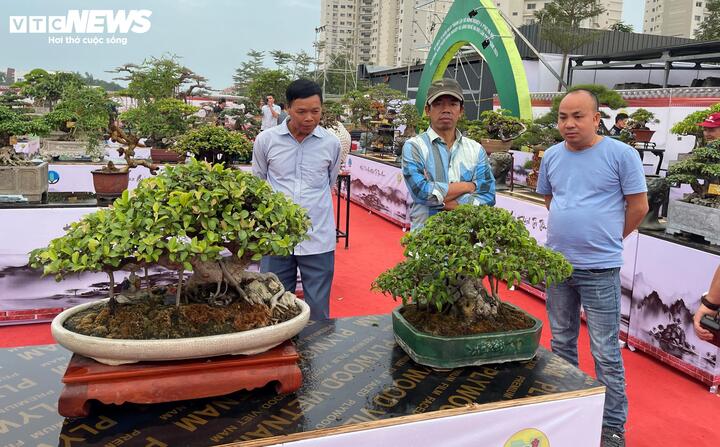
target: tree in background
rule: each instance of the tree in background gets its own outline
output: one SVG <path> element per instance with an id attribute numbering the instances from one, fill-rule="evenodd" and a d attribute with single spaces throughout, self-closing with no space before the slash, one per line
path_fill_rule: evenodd
<path id="1" fill-rule="evenodd" d="M 75 75 L 85 84 L 89 86 L 95 86 L 100 87 L 106 91 L 118 91 L 124 89 L 121 85 L 117 83 L 94 78 L 94 76 L 88 72 L 85 72 L 84 75 L 78 72 L 74 72 Z"/>
<path id="2" fill-rule="evenodd" d="M 586 30 L 581 30 L 580 25 L 584 20 L 593 18 L 605 12 L 605 8 L 598 4 L 597 0 L 554 0 L 550 3 L 546 4 L 545 8 L 535 13 L 535 19 L 541 26 L 542 37 L 557 46 L 561 51 L 563 56 L 560 76 L 563 77 L 566 69 L 568 55 L 575 49 L 596 39 L 599 34 Z M 558 92 L 562 87 L 562 83 L 558 81 Z"/>
<path id="3" fill-rule="evenodd" d="M 246 95 L 248 86 L 259 74 L 266 70 L 264 66 L 264 52 L 251 49 L 247 54 L 248 60 L 241 63 L 240 67 L 236 69 L 235 75 L 233 76 L 234 84 L 237 94 L 242 96 Z"/>
<path id="4" fill-rule="evenodd" d="M 65 88 L 73 86 L 78 87 L 83 85 L 82 81 L 76 74 L 72 73 L 61 72 L 51 73 L 39 68 L 37 68 L 26 74 L 23 81 L 16 82 L 13 86 L 20 89 L 20 94 L 26 97 L 33 98 L 36 104 L 43 107 L 48 107 L 51 111 L 62 96 Z"/>
<path id="5" fill-rule="evenodd" d="M 633 33 L 634 29 L 633 25 L 624 23 L 625 22 L 620 21 L 611 25 L 609 29 L 612 31 L 624 32 L 629 33 Z"/>
<path id="6" fill-rule="evenodd" d="M 268 95 L 273 95 L 277 103 L 284 102 L 287 87 L 292 80 L 286 72 L 282 70 L 264 70 L 253 79 L 248 85 L 246 91 L 246 95 L 250 97 L 252 101 L 256 103 L 263 99 Z"/>
<path id="7" fill-rule="evenodd" d="M 705 18 L 696 31 L 694 37 L 699 40 L 715 40 L 720 39 L 720 0 L 708 0 L 706 3 L 706 8 L 709 14 Z"/>

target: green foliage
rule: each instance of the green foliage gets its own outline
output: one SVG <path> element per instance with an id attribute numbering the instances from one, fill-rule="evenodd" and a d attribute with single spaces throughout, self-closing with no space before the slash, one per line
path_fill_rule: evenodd
<path id="1" fill-rule="evenodd" d="M 262 255 L 289 255 L 296 245 L 305 239 L 310 222 L 306 212 L 281 193 L 273 192 L 269 184 L 247 173 L 193 160 L 187 164 L 167 167 L 160 175 L 143 180 L 133 192 L 126 191 L 114 203 L 113 207 L 99 210 L 70 225 L 64 236 L 51 241 L 47 247 L 32 251 L 30 258 L 31 266 L 44 269 L 44 274 L 54 274 L 58 280 L 71 273 L 86 271 L 101 271 L 110 272 L 123 269 L 130 264 L 137 266 L 160 264 L 171 268 L 192 270 L 193 262 L 217 260 L 225 247 L 242 260 L 259 260 Z"/>
<path id="2" fill-rule="evenodd" d="M 191 130 L 180 137 L 173 149 L 183 154 L 188 152 L 196 156 L 208 154 L 214 151 L 221 152 L 226 156 L 237 156 L 243 161 L 247 162 L 251 159 L 253 146 L 251 141 L 241 133 L 229 131 L 222 126 L 207 125 Z"/>
<path id="3" fill-rule="evenodd" d="M 320 125 L 325 128 L 334 128 L 340 120 L 345 110 L 342 104 L 338 102 L 330 101 L 325 101 L 323 104 L 323 111 L 321 120 Z"/>
<path id="4" fill-rule="evenodd" d="M 633 129 L 642 129 L 647 128 L 647 123 L 659 123 L 659 120 L 655 118 L 655 114 L 643 108 L 640 108 L 635 111 L 629 115 L 629 119 L 626 127 Z"/>
<path id="5" fill-rule="evenodd" d="M 580 89 L 587 90 L 595 94 L 598 99 L 600 106 L 605 106 L 611 109 L 615 110 L 623 107 L 627 107 L 627 103 L 616 90 L 607 88 L 606 86 L 597 84 L 582 84 L 571 87 L 564 95 L 559 95 L 553 98 L 551 109 L 547 114 L 534 121 L 542 125 L 557 125 L 559 105 L 563 98 L 569 93 Z"/>
<path id="6" fill-rule="evenodd" d="M 240 67 L 236 69 L 236 71 L 233 77 L 235 89 L 238 95 L 247 95 L 247 89 L 250 83 L 261 73 L 267 69 L 263 67 L 264 59 L 264 52 L 251 49 L 247 54 L 248 60 L 241 63 Z"/>
<path id="7" fill-rule="evenodd" d="M 172 139 L 176 138 L 187 131 L 192 123 L 191 117 L 198 109 L 178 99 L 170 98 L 162 98 L 150 101 L 124 112 L 120 116 L 121 120 L 137 135 L 151 139 L 154 145 L 159 147 L 168 146 Z"/>
<path id="8" fill-rule="evenodd" d="M 541 24 L 541 36 L 558 47 L 562 53 L 563 58 L 560 76 L 563 78 L 567 61 L 567 55 L 577 48 L 598 38 L 598 34 L 589 30 L 579 28 L 584 20 L 594 18 L 605 12 L 605 8 L 596 0 L 554 0 L 546 4 L 544 8 L 535 13 L 535 20 Z M 560 82 L 557 89 L 561 88 Z"/>
<path id="9" fill-rule="evenodd" d="M 265 70 L 257 75 L 247 86 L 247 94 L 253 101 L 258 102 L 265 99 L 267 95 L 273 95 L 276 103 L 284 102 L 286 90 L 291 81 L 287 73 L 281 70 Z"/>
<path id="10" fill-rule="evenodd" d="M 72 73 L 77 76 L 81 81 L 84 85 L 99 87 L 106 91 L 113 92 L 122 90 L 124 88 L 119 84 L 117 83 L 94 78 L 92 74 L 88 72 L 81 74 L 77 72 Z"/>
<path id="11" fill-rule="evenodd" d="M 694 192 L 703 198 L 707 196 L 709 183 L 720 183 L 720 141 L 714 141 L 703 147 L 694 149 L 689 157 L 674 164 L 668 169 L 667 180 L 674 183 L 683 183 L 690 184 Z M 699 180 L 703 181 L 702 185 Z"/>
<path id="12" fill-rule="evenodd" d="M 516 117 L 512 116 L 510 111 L 505 109 L 500 109 L 496 110 L 488 110 L 481 113 L 479 120 L 468 123 L 467 132 L 468 137 L 477 141 L 486 138 L 508 141 L 518 137 L 525 131 L 525 125 L 522 120 Z"/>
<path id="13" fill-rule="evenodd" d="M 405 135 L 411 135 L 410 129 L 416 131 L 415 133 L 419 133 L 416 130 L 420 124 L 421 118 L 418 113 L 415 105 L 410 103 L 404 103 L 399 109 L 398 114 L 395 120 L 394 125 L 398 126 L 401 125 L 406 125 Z M 429 126 L 429 119 L 428 124 Z"/>
<path id="14" fill-rule="evenodd" d="M 503 280 L 510 284 L 519 283 L 523 277 L 533 284 L 540 284 L 543 280 L 548 284 L 557 283 L 569 277 L 573 269 L 562 255 L 540 245 L 532 238 L 522 222 L 512 216 L 509 211 L 499 208 L 484 206 L 462 205 L 452 211 L 440 213 L 430 218 L 422 229 L 405 235 L 402 240 L 406 259 L 391 269 L 381 274 L 373 283 L 373 288 L 402 299 L 404 305 L 413 302 L 421 304 L 431 304 L 440 309 L 453 302 L 453 292 L 468 278 L 488 278 L 493 296 L 497 297 L 497 280 Z"/>
<path id="15" fill-rule="evenodd" d="M 692 135 L 696 136 L 698 143 L 699 143 L 703 135 L 703 128 L 697 125 L 700 123 L 713 113 L 720 112 L 720 103 L 717 103 L 707 109 L 691 113 L 685 117 L 682 121 L 678 122 L 672 126 L 670 130 L 673 134 L 682 135 Z"/>
<path id="16" fill-rule="evenodd" d="M 28 115 L 0 105 L 0 148 L 9 145 L 10 137 L 30 134 L 42 136 L 51 131 L 50 127 L 44 119 Z"/>
<path id="17" fill-rule="evenodd" d="M 390 108 L 400 108 L 402 102 L 407 100 L 406 96 L 401 92 L 391 88 L 384 84 L 375 84 L 366 89 L 360 89 L 349 92 L 343 97 L 342 102 L 349 109 L 350 113 L 349 119 L 355 125 L 367 128 L 370 121 L 377 120 Z"/>
<path id="18" fill-rule="evenodd" d="M 55 109 L 44 117 L 56 129 L 64 127 L 68 121 L 75 123 L 70 129 L 70 133 L 73 138 L 85 138 L 88 142 L 87 150 L 91 150 L 98 146 L 103 136 L 108 130 L 108 123 L 116 105 L 110 98 L 106 92 L 100 88 L 95 87 L 71 85 L 65 89 L 59 103 Z"/>
<path id="19" fill-rule="evenodd" d="M 702 23 L 699 26 L 695 33 L 695 39 L 705 41 L 720 39 L 720 0 L 707 0 L 705 6 L 707 12 Z"/>
<path id="20" fill-rule="evenodd" d="M 513 149 L 524 150 L 528 150 L 534 146 L 538 146 L 549 147 L 563 140 L 557 128 L 550 125 L 544 125 L 540 123 L 527 120 L 524 122 L 527 128 L 526 132 L 525 132 L 517 138 L 513 140 L 512 147 Z"/>
<path id="21" fill-rule="evenodd" d="M 84 85 L 77 74 L 61 72 L 50 73 L 42 69 L 37 68 L 26 74 L 23 81 L 15 83 L 14 86 L 20 88 L 20 93 L 24 96 L 33 98 L 35 102 L 52 109 L 62 96 L 65 89 L 72 87 L 79 87 Z"/>

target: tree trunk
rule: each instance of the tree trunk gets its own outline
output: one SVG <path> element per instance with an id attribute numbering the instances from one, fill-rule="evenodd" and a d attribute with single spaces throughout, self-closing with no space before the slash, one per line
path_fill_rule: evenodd
<path id="1" fill-rule="evenodd" d="M 149 293 L 151 288 L 150 285 L 149 278 L 148 267 L 146 266 L 144 267 L 145 279 L 145 286 L 148 293 Z"/>
<path id="2" fill-rule="evenodd" d="M 562 57 L 563 56 L 560 73 L 559 72 L 560 78 L 558 81 L 558 85 L 557 90 L 558 92 L 562 91 L 562 79 L 564 79 L 566 66 L 567 64 L 567 60 L 568 54 L 564 52 L 563 53 Z M 569 84 L 568 87 L 569 89 Z"/>
<path id="3" fill-rule="evenodd" d="M 110 284 L 109 291 L 109 296 L 111 300 L 113 300 L 115 296 L 114 289 L 115 284 L 114 277 L 114 273 L 111 271 L 107 272 L 109 279 Z"/>
<path id="4" fill-rule="evenodd" d="M 185 269 L 182 268 L 178 269 L 178 274 L 179 280 L 177 289 L 176 294 L 176 307 L 179 307 L 181 303 L 181 296 L 183 284 L 184 274 L 184 270 Z"/>

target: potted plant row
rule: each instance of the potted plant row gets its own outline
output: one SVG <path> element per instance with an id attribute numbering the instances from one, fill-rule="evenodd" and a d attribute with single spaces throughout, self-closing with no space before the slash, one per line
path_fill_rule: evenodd
<path id="1" fill-rule="evenodd" d="M 463 205 L 452 211 L 440 213 L 430 218 L 422 229 L 408 234 L 402 238 L 406 259 L 379 276 L 373 283 L 374 289 L 402 300 L 402 306 L 392 312 L 393 330 L 397 342 L 415 362 L 437 368 L 447 368 L 530 359 L 536 354 L 542 326 L 541 321 L 500 299 L 500 281 L 515 285 L 524 279 L 532 284 L 560 282 L 570 276 L 572 268 L 562 255 L 539 245 L 530 235 L 524 224 L 506 210 L 487 206 Z"/>
<path id="2" fill-rule="evenodd" d="M 194 160 L 186 164 L 168 167 L 156 176 L 145 179 L 132 191 L 125 191 L 113 206 L 88 215 L 68 227 L 65 235 L 32 252 L 30 264 L 59 279 L 84 271 L 105 272 L 109 276 L 108 298 L 98 302 L 85 304 L 63 311 L 52 323 L 52 332 L 58 343 L 73 351 L 108 364 L 117 364 L 148 360 L 167 360 L 205 357 L 228 354 L 251 354 L 267 350 L 298 333 L 309 319 L 309 307 L 284 289 L 275 275 L 246 272 L 247 265 L 265 255 L 287 255 L 305 238 L 310 222 L 305 211 L 280 193 L 273 192 L 268 184 L 248 173 Z M 134 273 L 153 266 L 161 266 L 177 272 L 177 283 L 171 287 L 153 288 Z M 118 287 L 113 276 L 120 270 L 132 271 L 129 287 Z"/>
<path id="3" fill-rule="evenodd" d="M 247 164 L 251 161 L 253 145 L 251 141 L 242 133 L 228 130 L 220 126 L 210 124 L 191 130 L 180 137 L 172 149 L 181 154 L 189 154 L 199 160 L 204 160 L 213 163 L 223 161 L 228 166 L 233 163 L 238 164 Z"/>

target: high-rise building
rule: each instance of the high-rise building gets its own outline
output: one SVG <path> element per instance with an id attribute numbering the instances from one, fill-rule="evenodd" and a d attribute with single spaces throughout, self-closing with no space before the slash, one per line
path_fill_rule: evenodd
<path id="1" fill-rule="evenodd" d="M 708 13 L 706 8 L 707 0 L 645 0 L 645 8 L 643 33 L 680 37 L 693 38 L 696 31 L 705 18 Z"/>
<path id="2" fill-rule="evenodd" d="M 321 0 L 321 25 L 318 32 L 319 61 L 324 66 L 331 63 L 334 55 L 341 54 L 349 55 L 353 64 L 365 63 L 370 65 L 395 66 L 424 62 L 431 44 L 453 2 L 449 0 Z M 494 0 L 496 7 L 517 27 L 534 21 L 534 13 L 543 9 L 550 0 Z M 603 14 L 582 24 L 583 28 L 606 29 L 621 20 L 623 0 L 597 0 L 606 8 Z"/>

